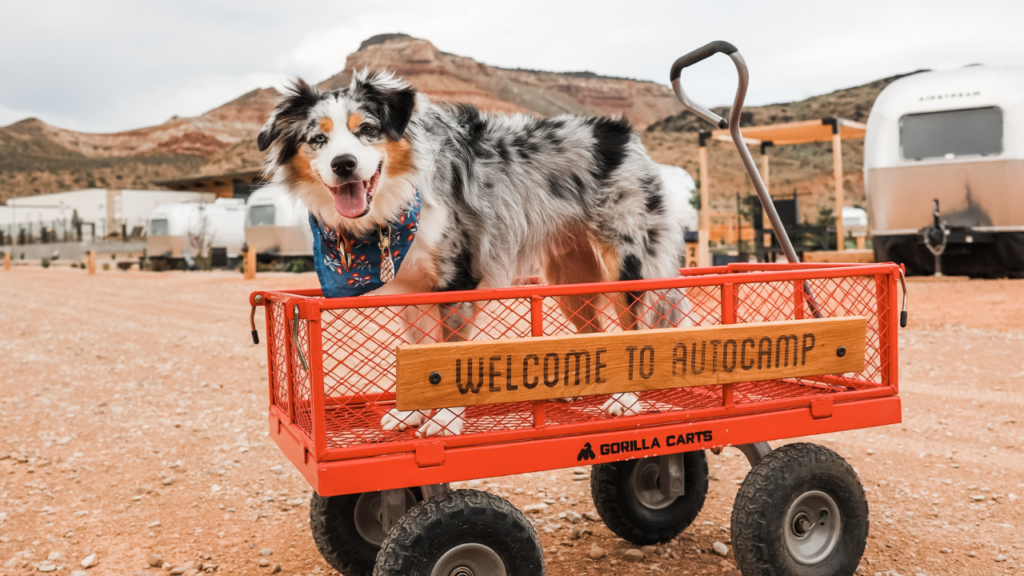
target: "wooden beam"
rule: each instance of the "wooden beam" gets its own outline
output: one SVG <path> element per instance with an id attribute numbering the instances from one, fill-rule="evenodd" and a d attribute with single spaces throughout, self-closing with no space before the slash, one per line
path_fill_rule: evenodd
<path id="1" fill-rule="evenodd" d="M 833 147 L 834 176 L 835 184 L 835 207 L 837 242 L 837 250 L 841 251 L 845 250 L 845 237 L 842 216 L 842 209 L 844 202 L 843 170 L 842 161 L 841 140 L 839 120 L 837 118 L 832 139 Z"/>
<path id="2" fill-rule="evenodd" d="M 87 269 L 88 275 L 94 275 L 96 272 L 96 250 L 90 250 L 87 255 Z"/>
<path id="3" fill-rule="evenodd" d="M 249 246 L 244 255 L 243 268 L 245 280 L 252 280 L 256 278 L 256 250 Z"/>
<path id="4" fill-rule="evenodd" d="M 699 213 L 698 248 L 698 266 L 703 267 L 711 265 L 709 246 L 710 220 L 709 176 L 708 171 L 707 149 L 705 136 L 701 133 L 698 152 L 699 158 L 701 208 Z"/>
<path id="5" fill-rule="evenodd" d="M 532 401 L 649 390 L 692 387 L 796 377 L 859 372 L 864 366 L 867 318 L 861 317 L 832 318 L 544 337 L 397 346 L 396 405 L 400 411 Z"/>

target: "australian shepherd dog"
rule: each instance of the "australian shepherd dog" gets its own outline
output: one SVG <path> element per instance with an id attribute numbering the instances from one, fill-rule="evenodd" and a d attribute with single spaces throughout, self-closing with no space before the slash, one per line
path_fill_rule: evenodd
<path id="1" fill-rule="evenodd" d="M 391 72 L 356 71 L 348 87 L 322 92 L 299 79 L 285 94 L 258 135 L 259 150 L 268 152 L 266 170 L 304 203 L 314 217 L 349 236 L 365 236 L 395 220 L 418 194 L 420 204 L 418 231 L 395 277 L 373 294 L 390 294 L 505 287 L 539 270 L 549 285 L 675 277 L 684 255 L 682 216 L 684 199 L 669 193 L 639 138 L 624 119 L 564 115 L 549 119 L 522 115 L 490 115 L 468 105 L 436 104 Z M 628 292 L 615 296 L 618 323 L 625 329 L 678 326 L 685 321 L 690 306 L 680 289 L 654 292 Z M 464 425 L 462 407 L 428 412 L 389 411 L 380 423 L 387 430 L 417 427 L 419 436 L 460 434 Z M 561 299 L 560 309 L 581 333 L 605 330 L 595 300 L 576 296 Z M 610 415 L 632 415 L 647 410 L 635 394 L 614 394 L 602 407 Z M 463 339 L 468 312 L 447 332 L 428 341 Z M 442 327 L 450 314 L 436 309 L 433 316 Z M 416 332 L 415 320 L 404 329 Z M 410 341 L 424 341 L 422 332 Z"/>

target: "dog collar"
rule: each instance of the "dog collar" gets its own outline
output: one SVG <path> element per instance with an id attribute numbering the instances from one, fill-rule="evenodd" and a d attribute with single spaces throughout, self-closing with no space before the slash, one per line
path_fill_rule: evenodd
<path id="1" fill-rule="evenodd" d="M 314 239 L 314 264 L 324 297 L 331 298 L 359 296 L 383 286 L 395 277 L 415 238 L 420 212 L 420 196 L 417 188 L 413 199 L 396 220 L 360 237 L 347 237 L 342 231 L 333 229 L 311 213 L 309 219 Z"/>

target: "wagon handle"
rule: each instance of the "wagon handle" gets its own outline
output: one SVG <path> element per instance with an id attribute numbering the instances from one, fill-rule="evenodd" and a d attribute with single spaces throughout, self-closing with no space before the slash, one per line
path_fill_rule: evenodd
<path id="1" fill-rule="evenodd" d="M 748 69 L 744 59 L 736 47 L 729 42 L 721 41 L 714 41 L 677 59 L 670 70 L 670 80 L 674 91 L 685 108 L 700 117 L 722 129 L 728 128 L 732 139 L 755 188 L 761 204 L 771 223 L 773 231 L 789 263 L 798 263 L 799 259 L 778 214 L 744 140 L 740 128 L 740 118 L 749 81 Z M 718 53 L 726 54 L 733 62 L 738 72 L 738 84 L 728 121 L 692 100 L 686 95 L 681 86 L 679 77 L 682 69 L 706 59 Z M 810 310 L 815 318 L 822 318 L 822 313 L 808 282 L 804 281 L 804 290 Z"/>
<path id="2" fill-rule="evenodd" d="M 303 370 L 308 372 L 308 365 L 298 341 L 299 313 L 299 308 L 296 304 L 293 309 L 292 341 L 296 352 L 297 352 Z"/>

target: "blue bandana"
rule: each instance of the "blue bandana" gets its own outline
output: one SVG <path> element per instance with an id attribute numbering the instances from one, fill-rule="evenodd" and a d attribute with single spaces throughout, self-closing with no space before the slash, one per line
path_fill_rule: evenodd
<path id="1" fill-rule="evenodd" d="M 310 213 L 309 219 L 314 239 L 314 264 L 324 297 L 331 298 L 359 296 L 383 286 L 387 282 L 381 278 L 382 263 L 386 267 L 385 254 L 389 255 L 394 269 L 393 275 L 397 273 L 414 240 L 420 213 L 420 199 L 418 189 L 408 208 L 389 226 L 371 231 L 365 237 L 349 238 L 339 231 L 335 231 Z"/>

